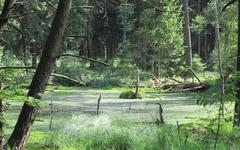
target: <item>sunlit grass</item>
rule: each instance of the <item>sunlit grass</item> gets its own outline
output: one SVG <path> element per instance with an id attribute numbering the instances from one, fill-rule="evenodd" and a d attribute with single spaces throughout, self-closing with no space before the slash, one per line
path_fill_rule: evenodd
<path id="1" fill-rule="evenodd" d="M 130 123 L 124 120 L 118 120 L 106 115 L 94 116 L 74 114 L 66 123 L 66 120 L 58 123 L 52 131 L 32 131 L 28 145 L 29 150 L 35 149 L 66 150 L 68 149 L 73 150 L 102 150 L 106 149 L 119 150 L 165 150 L 176 150 L 180 149 L 189 150 L 201 150 L 212 149 L 214 141 L 215 135 L 210 129 L 202 128 L 200 124 L 196 125 L 180 125 L 180 133 L 178 133 L 176 126 L 139 123 Z M 240 135 L 229 130 L 225 135 L 220 135 L 220 140 L 218 146 L 218 150 L 233 149 L 238 149 Z M 187 127 L 193 129 L 188 131 Z M 206 124 L 207 120 L 204 121 Z"/>

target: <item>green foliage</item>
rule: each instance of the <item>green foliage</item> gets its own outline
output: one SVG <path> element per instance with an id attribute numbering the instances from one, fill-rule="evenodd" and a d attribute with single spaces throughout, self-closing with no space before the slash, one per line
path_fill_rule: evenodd
<path id="1" fill-rule="evenodd" d="M 174 75 L 184 78 L 190 77 L 194 77 L 193 73 L 192 72 L 187 66 L 184 62 L 181 66 L 180 64 L 178 69 L 177 67 L 174 71 L 173 69 L 173 75 Z M 199 73 L 204 72 L 206 68 L 206 64 L 202 62 L 201 58 L 196 54 L 193 56 L 192 67 L 192 68 L 195 73 Z"/>
<path id="2" fill-rule="evenodd" d="M 192 65 L 192 69 L 197 73 L 204 72 L 206 68 L 206 64 L 202 62 L 202 59 L 198 56 L 200 55 L 195 54 L 193 57 Z"/>
<path id="3" fill-rule="evenodd" d="M 131 18 L 134 13 L 134 5 L 128 3 L 127 0 L 121 0 L 121 1 L 120 5 L 116 8 L 118 13 L 118 21 L 121 26 L 122 26 L 122 30 L 124 33 L 124 40 L 126 40 L 126 36 L 127 32 L 128 32 L 132 30 L 134 26 L 134 22 Z"/>
<path id="4" fill-rule="evenodd" d="M 141 99 L 143 98 L 143 94 L 139 92 L 137 97 L 136 93 L 130 90 L 125 90 L 127 91 L 123 91 L 122 94 L 121 92 L 119 98 L 126 99 L 138 99 L 136 98 Z"/>
<path id="5" fill-rule="evenodd" d="M 95 78 L 100 74 L 96 72 L 95 72 L 90 69 L 89 70 L 90 63 L 87 63 L 77 58 L 71 58 L 65 57 L 67 58 L 63 58 L 57 62 L 57 66 L 58 66 L 55 71 L 56 73 L 64 75 L 72 78 L 76 80 L 81 81 L 85 83 L 90 81 L 90 80 Z M 60 78 L 54 77 L 52 81 L 53 82 L 61 85 L 70 86 L 74 86 L 75 84 L 69 81 L 62 78 Z"/>
<path id="6" fill-rule="evenodd" d="M 13 100 L 20 101 L 24 101 L 24 100 L 26 96 L 26 91 L 22 89 L 10 89 L 12 90 L 8 90 L 0 91 L 0 98 L 2 99 Z"/>
<path id="7" fill-rule="evenodd" d="M 207 21 L 203 16 L 199 15 L 197 15 L 192 21 L 192 25 L 191 26 L 192 32 L 196 32 L 199 33 L 203 31 L 206 27 L 207 25 Z"/>

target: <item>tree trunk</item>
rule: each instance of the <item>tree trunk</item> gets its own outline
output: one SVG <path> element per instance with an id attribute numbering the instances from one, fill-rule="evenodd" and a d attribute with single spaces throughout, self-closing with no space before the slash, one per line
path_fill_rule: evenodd
<path id="1" fill-rule="evenodd" d="M 198 53 L 201 58 L 201 33 L 202 32 L 198 31 Z M 200 0 L 198 0 L 198 16 L 202 15 L 200 13 L 200 11 L 201 5 Z"/>
<path id="2" fill-rule="evenodd" d="M 225 80 L 223 68 L 222 59 L 222 51 L 220 47 L 220 34 L 219 27 L 218 8 L 217 3 L 218 5 L 218 0 L 216 0 L 214 1 L 215 9 L 215 47 L 214 47 L 217 52 L 218 56 L 218 60 L 219 72 L 221 84 L 221 108 L 222 106 L 221 110 L 222 115 L 224 115 L 224 107 L 223 96 L 225 93 Z"/>
<path id="3" fill-rule="evenodd" d="M 0 16 L 0 32 L 2 32 L 5 25 L 7 24 L 9 15 L 16 2 L 16 0 L 5 0 L 1 15 Z"/>
<path id="4" fill-rule="evenodd" d="M 69 12 L 72 0 L 59 0 L 59 2 L 55 17 L 53 21 L 49 36 L 46 42 L 45 47 L 43 52 L 38 66 L 31 83 L 29 91 L 27 96 L 32 97 L 36 99 L 39 98 L 39 93 L 44 93 L 45 87 L 46 84 L 51 73 L 53 69 L 56 57 L 58 55 L 59 51 L 59 47 L 61 44 L 61 40 L 63 35 Z M 7 143 L 10 148 L 20 150 L 24 149 L 24 145 L 25 145 L 33 123 L 36 117 L 37 111 L 37 107 L 32 105 L 33 104 L 25 103 L 24 104 L 15 127 L 13 132 L 10 137 Z"/>
<path id="5" fill-rule="evenodd" d="M 237 100 L 235 102 L 234 119 L 234 123 L 233 121 L 234 124 L 232 125 L 236 126 L 240 126 L 240 81 L 238 78 L 237 81 L 236 86 L 237 92 L 236 90 L 237 94 L 236 93 Z M 238 47 L 237 62 L 237 70 L 239 73 L 240 69 L 240 0 L 238 0 Z"/>
<path id="6" fill-rule="evenodd" d="M 3 101 L 4 100 L 0 99 L 0 120 L 1 118 L 0 123 L 0 150 L 4 149 L 3 148 L 4 142 L 5 133 L 4 124 L 4 108 Z"/>
<path id="7" fill-rule="evenodd" d="M 188 0 L 182 0 L 183 5 L 184 17 L 184 28 L 185 42 L 187 46 L 188 49 L 187 54 L 187 62 L 189 67 L 192 67 L 192 46 L 191 39 L 190 24 L 189 14 L 188 5 Z"/>

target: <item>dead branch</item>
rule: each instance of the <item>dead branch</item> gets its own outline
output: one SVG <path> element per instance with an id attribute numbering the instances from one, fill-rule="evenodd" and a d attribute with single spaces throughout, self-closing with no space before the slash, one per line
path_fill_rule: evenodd
<path id="1" fill-rule="evenodd" d="M 42 11 L 37 11 L 39 12 L 31 12 L 19 15 L 16 15 L 4 17 L 0 17 L 0 19 L 7 19 L 20 18 L 25 17 L 31 15 L 35 15 L 43 13 L 46 13 Z"/>
<path id="2" fill-rule="evenodd" d="M 104 11 L 103 5 L 102 7 L 101 4 L 96 0 L 95 1 L 95 2 L 102 11 Z"/>
<path id="3" fill-rule="evenodd" d="M 0 67 L 0 70 L 13 69 L 35 69 L 35 67 L 31 66 L 30 67 L 18 66 L 6 66 L 4 67 Z"/>
<path id="4" fill-rule="evenodd" d="M 57 9 L 55 5 L 54 5 L 50 2 L 48 1 L 49 0 L 45 1 L 48 5 L 54 9 Z"/>
<path id="5" fill-rule="evenodd" d="M 86 84 L 82 82 L 75 79 L 73 79 L 67 76 L 61 74 L 51 73 L 51 76 L 62 78 L 70 81 L 80 85 L 86 86 Z"/>
<path id="6" fill-rule="evenodd" d="M 190 70 L 197 80 L 198 80 L 199 84 L 202 84 L 201 80 L 199 79 L 196 73 L 191 67 L 187 66 L 185 66 L 186 68 Z"/>
<path id="7" fill-rule="evenodd" d="M 100 103 L 101 99 L 101 95 L 100 93 L 99 98 L 97 104 L 97 115 L 99 115 Z"/>
<path id="8" fill-rule="evenodd" d="M 161 88 L 164 89 L 167 93 L 184 92 L 199 92 L 204 91 L 210 88 L 210 86 L 206 84 L 168 84 L 170 85 L 166 85 Z"/>
<path id="9" fill-rule="evenodd" d="M 8 25 L 17 31 L 23 36 L 24 34 L 19 28 L 9 23 L 8 24 Z"/>
<path id="10" fill-rule="evenodd" d="M 111 65 L 104 62 L 100 61 L 90 58 L 78 55 L 68 54 L 63 54 L 59 56 L 56 58 L 65 57 L 74 57 L 83 59 L 93 62 L 101 64 L 106 66 L 110 66 Z"/>
<path id="11" fill-rule="evenodd" d="M 184 83 L 178 80 L 173 78 L 168 78 L 178 83 L 182 84 Z"/>
<path id="12" fill-rule="evenodd" d="M 76 9 L 80 8 L 91 9 L 94 7 L 92 6 L 72 6 L 71 9 Z"/>
<path id="13" fill-rule="evenodd" d="M 75 38 L 89 38 L 87 36 L 81 35 L 65 35 L 62 37 L 67 38 L 72 38 L 70 37 Z"/>
<path id="14" fill-rule="evenodd" d="M 159 104 L 159 118 L 158 123 L 163 124 L 164 124 L 163 113 L 163 109 L 161 103 L 157 103 L 158 106 Z"/>
<path id="15" fill-rule="evenodd" d="M 60 74 L 52 73 L 51 76 L 62 78 L 63 78 L 70 81 L 80 85 L 86 86 L 86 84 L 82 82 L 75 79 L 73 79 L 67 76 Z M 37 69 L 33 66 L 28 67 L 16 66 L 7 66 L 5 67 L 0 67 L 0 70 L 13 69 L 17 69 L 21 70 L 26 69 Z"/>

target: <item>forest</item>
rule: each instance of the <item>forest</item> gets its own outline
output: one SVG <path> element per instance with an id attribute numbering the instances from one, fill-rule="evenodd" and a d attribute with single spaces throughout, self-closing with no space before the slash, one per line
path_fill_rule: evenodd
<path id="1" fill-rule="evenodd" d="M 0 150 L 240 150 L 240 0 L 0 0 Z"/>

